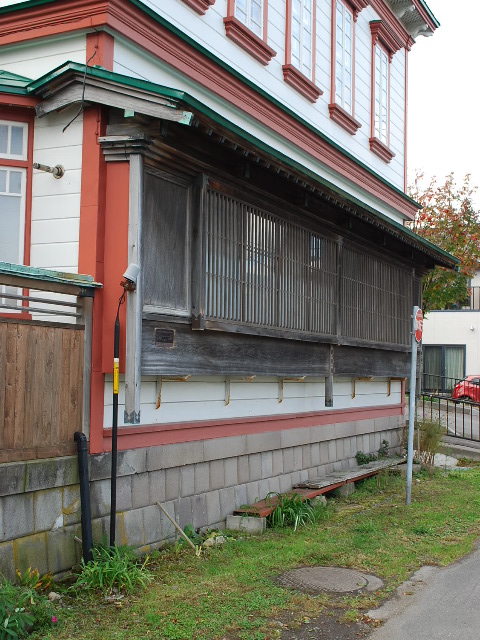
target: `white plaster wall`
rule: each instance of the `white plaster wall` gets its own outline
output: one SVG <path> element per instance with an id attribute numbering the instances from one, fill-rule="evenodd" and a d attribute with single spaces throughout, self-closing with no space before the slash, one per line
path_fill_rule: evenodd
<path id="1" fill-rule="evenodd" d="M 432 311 L 427 314 L 424 320 L 423 345 L 466 345 L 466 375 L 480 374 L 480 311 L 456 310 L 458 311 Z"/>
<path id="2" fill-rule="evenodd" d="M 395 55 L 391 67 L 391 149 L 396 154 L 391 163 L 387 164 L 370 151 L 368 140 L 370 136 L 371 68 L 371 58 L 372 38 L 368 22 L 380 18 L 370 5 L 360 13 L 356 25 L 356 95 L 355 116 L 362 124 L 354 137 L 330 119 L 328 109 L 330 100 L 331 52 L 331 0 L 317 0 L 316 68 L 315 79 L 317 86 L 324 92 L 314 105 L 283 81 L 282 66 L 285 62 L 285 41 L 286 7 L 285 0 L 269 1 L 268 22 L 268 44 L 278 53 L 265 67 L 226 36 L 223 19 L 227 14 L 227 0 L 219 0 L 202 16 L 193 11 L 181 0 L 146 0 L 147 5 L 265 91 L 284 104 L 400 189 L 404 187 L 404 118 L 405 102 L 404 93 L 405 53 L 402 49 Z"/>
<path id="3" fill-rule="evenodd" d="M 283 401 L 279 403 L 280 389 L 278 378 L 259 377 L 250 382 L 232 380 L 230 386 L 230 403 L 225 405 L 226 393 L 225 377 L 193 377 L 184 382 L 163 381 L 161 387 L 161 408 L 156 409 L 160 387 L 156 377 L 142 377 L 141 394 L 141 424 L 160 424 L 176 422 L 263 416 L 278 416 L 289 414 L 332 410 L 325 406 L 325 391 L 324 378 L 309 378 L 303 382 L 283 382 Z M 388 396 L 388 379 L 377 379 L 370 381 L 355 381 L 355 398 L 352 398 L 353 384 L 350 379 L 334 379 L 334 410 L 401 404 L 401 382 L 391 381 L 390 396 Z M 110 427 L 112 423 L 112 399 L 113 387 L 112 376 L 107 375 L 105 385 L 104 410 L 104 427 Z M 123 379 L 121 378 L 119 398 L 119 424 L 123 424 L 124 404 L 125 399 Z"/>

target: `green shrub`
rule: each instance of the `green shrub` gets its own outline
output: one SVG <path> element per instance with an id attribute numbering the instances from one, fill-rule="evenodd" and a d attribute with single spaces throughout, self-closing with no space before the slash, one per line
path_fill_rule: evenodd
<path id="1" fill-rule="evenodd" d="M 299 526 L 303 526 L 317 522 L 321 516 L 322 505 L 313 506 L 309 500 L 304 500 L 297 493 L 289 494 L 269 493 L 266 500 L 272 497 L 277 497 L 277 503 L 274 510 L 267 518 L 267 524 L 271 527 L 293 527 L 295 531 Z"/>
<path id="2" fill-rule="evenodd" d="M 390 445 L 388 441 L 384 439 L 381 444 L 380 448 L 378 450 L 378 458 L 387 458 L 389 455 L 389 451 Z"/>
<path id="3" fill-rule="evenodd" d="M 417 452 L 417 456 L 420 461 L 421 462 L 427 465 L 433 465 L 435 455 L 438 451 L 444 430 L 439 421 L 435 421 L 426 419 L 415 420 L 415 426 L 416 432 L 414 436 L 414 443 L 418 443 L 418 432 L 420 436 L 419 441 L 419 449 Z"/>
<path id="4" fill-rule="evenodd" d="M 377 456 L 375 454 L 369 453 L 367 454 L 361 451 L 358 451 L 355 457 L 356 457 L 357 463 L 359 465 L 364 465 L 376 460 L 377 460 Z"/>
<path id="5" fill-rule="evenodd" d="M 93 559 L 86 564 L 82 558 L 81 571 L 72 589 L 77 590 L 100 590 L 106 594 L 111 593 L 114 589 L 128 593 L 140 586 L 144 588 L 152 581 L 153 577 L 147 566 L 149 559 L 148 555 L 142 562 L 130 547 L 124 546 L 116 546 L 112 547 L 101 545 L 95 545 L 92 550 Z"/>
<path id="6" fill-rule="evenodd" d="M 23 574 L 16 573 L 24 583 L 16 586 L 4 578 L 0 578 L 0 640 L 15 640 L 24 636 L 29 632 L 51 624 L 57 619 L 53 617 L 54 610 L 46 595 L 42 593 L 43 585 L 50 584 L 51 577 L 47 575 L 45 581 L 39 577 L 38 571 L 29 569 Z"/>

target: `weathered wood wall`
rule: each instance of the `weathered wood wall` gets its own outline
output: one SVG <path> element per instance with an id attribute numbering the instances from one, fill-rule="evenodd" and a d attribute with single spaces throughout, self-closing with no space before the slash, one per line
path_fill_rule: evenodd
<path id="1" fill-rule="evenodd" d="M 83 373 L 83 356 L 84 332 L 82 328 L 0 319 L 0 463 L 73 454 L 75 450 L 73 439 L 74 432 L 82 429 Z"/>

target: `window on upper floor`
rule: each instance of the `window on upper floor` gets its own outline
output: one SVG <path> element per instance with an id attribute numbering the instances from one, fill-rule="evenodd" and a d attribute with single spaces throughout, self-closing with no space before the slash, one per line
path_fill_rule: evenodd
<path id="1" fill-rule="evenodd" d="M 374 135 L 382 142 L 388 146 L 389 138 L 389 62 L 387 54 L 378 43 L 375 47 L 374 103 Z"/>
<path id="2" fill-rule="evenodd" d="M 228 0 L 227 7 L 227 15 L 224 20 L 226 35 L 260 62 L 266 66 L 276 53 L 267 43 L 268 11 L 268 0 Z"/>
<path id="3" fill-rule="evenodd" d="M 330 117 L 351 134 L 355 134 L 361 125 L 354 117 L 355 99 L 355 25 L 358 14 L 365 5 L 364 0 L 332 0 L 332 54 L 331 77 L 331 102 L 329 106 Z"/>
<path id="4" fill-rule="evenodd" d="M 285 81 L 310 101 L 314 103 L 323 92 L 315 84 L 315 38 L 316 4 L 315 0 L 287 0 L 286 7 L 286 26 L 285 63 L 282 67 Z"/>
<path id="5" fill-rule="evenodd" d="M 313 13 L 312 0 L 292 0 L 291 35 L 291 61 L 294 66 L 310 79 L 312 79 L 313 61 Z"/>
<path id="6" fill-rule="evenodd" d="M 353 14 L 341 0 L 336 0 L 336 7 L 335 51 L 335 102 L 351 115 L 353 107 Z"/>
<path id="7" fill-rule="evenodd" d="M 28 124 L 14 121 L 0 120 L 0 261 L 18 264 L 23 264 L 25 255 L 25 227 L 27 170 Z M 2 297 L 2 294 L 18 293 L 17 288 L 0 285 L 0 303 L 9 305 L 16 304 L 13 300 Z"/>
<path id="8" fill-rule="evenodd" d="M 390 148 L 390 68 L 394 54 L 401 48 L 401 44 L 381 21 L 371 21 L 370 26 L 372 37 L 371 106 L 371 128 L 370 147 L 373 152 L 386 162 L 390 162 L 395 155 Z"/>
<path id="9" fill-rule="evenodd" d="M 261 38 L 263 37 L 263 0 L 235 0 L 235 17 L 256 35 Z"/>

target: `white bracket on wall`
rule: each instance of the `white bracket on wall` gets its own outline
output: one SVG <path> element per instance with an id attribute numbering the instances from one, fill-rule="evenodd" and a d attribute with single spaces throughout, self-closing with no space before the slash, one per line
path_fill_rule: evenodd
<path id="1" fill-rule="evenodd" d="M 241 377 L 237 378 L 233 378 L 227 377 L 225 381 L 225 406 L 228 406 L 230 404 L 231 388 L 231 381 L 240 382 L 252 382 L 256 378 L 256 374 L 251 376 Z"/>
<path id="2" fill-rule="evenodd" d="M 279 396 L 278 403 L 282 403 L 283 402 L 284 390 L 284 382 L 304 382 L 306 378 L 306 376 L 302 376 L 304 377 L 294 378 L 281 378 L 278 383 L 279 387 Z"/>
<path id="3" fill-rule="evenodd" d="M 166 376 L 157 378 L 156 383 L 157 389 L 157 402 L 155 408 L 157 411 L 161 406 L 162 386 L 164 380 L 170 382 L 185 382 L 191 378 L 191 374 L 186 376 Z"/>
<path id="4" fill-rule="evenodd" d="M 356 395 L 356 381 L 372 381 L 373 379 L 373 377 L 357 377 L 352 380 L 352 399 L 354 399 Z"/>

